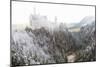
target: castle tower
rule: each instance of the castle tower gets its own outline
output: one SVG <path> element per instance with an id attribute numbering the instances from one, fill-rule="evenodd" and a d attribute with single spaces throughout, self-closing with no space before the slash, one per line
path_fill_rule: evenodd
<path id="1" fill-rule="evenodd" d="M 54 21 L 56 24 L 57 20 L 57 16 L 56 15 Z"/>
<path id="2" fill-rule="evenodd" d="M 36 15 L 36 8 L 34 6 L 34 15 Z"/>

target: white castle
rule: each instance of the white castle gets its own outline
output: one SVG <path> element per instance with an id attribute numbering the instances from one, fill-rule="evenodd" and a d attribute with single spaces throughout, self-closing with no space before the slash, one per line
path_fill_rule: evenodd
<path id="1" fill-rule="evenodd" d="M 39 28 L 44 27 L 49 28 L 53 28 L 54 26 L 57 22 L 57 17 L 55 15 L 54 21 L 49 21 L 47 17 L 48 16 L 44 16 L 37 14 L 36 15 L 36 10 L 34 8 L 34 14 L 31 14 L 30 17 L 30 26 L 33 28 Z"/>

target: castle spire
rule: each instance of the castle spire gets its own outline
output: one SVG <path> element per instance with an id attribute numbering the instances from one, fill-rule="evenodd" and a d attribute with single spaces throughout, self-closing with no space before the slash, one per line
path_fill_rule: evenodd
<path id="1" fill-rule="evenodd" d="M 34 6 L 34 15 L 36 15 L 36 8 Z"/>
<path id="2" fill-rule="evenodd" d="M 55 24 L 57 21 L 57 16 L 55 16 Z"/>

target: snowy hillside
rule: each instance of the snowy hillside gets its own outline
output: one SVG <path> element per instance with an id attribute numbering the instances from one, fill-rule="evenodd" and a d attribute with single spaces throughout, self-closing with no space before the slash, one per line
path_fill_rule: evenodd
<path id="1" fill-rule="evenodd" d="M 84 18 L 80 21 L 79 25 L 82 26 L 84 26 L 88 24 L 90 24 L 94 22 L 95 22 L 95 17 L 91 16 L 88 16 Z"/>
<path id="2" fill-rule="evenodd" d="M 11 51 L 11 62 L 12 66 L 29 65 L 40 64 L 44 64 L 61 63 L 75 62 L 90 61 L 95 61 L 96 59 L 95 48 L 96 50 L 95 37 L 95 33 L 96 31 L 95 26 L 95 22 L 91 23 L 89 22 L 92 22 L 92 19 L 86 20 L 83 19 L 82 22 L 83 24 L 83 21 L 90 24 L 88 24 L 84 26 L 80 27 L 80 31 L 76 32 L 70 32 L 66 25 L 62 23 L 60 24 L 54 24 L 49 21 L 45 18 L 36 16 L 32 16 L 30 22 L 31 20 L 31 27 L 26 27 L 21 30 L 17 29 L 12 30 L 12 34 Z"/>
<path id="3" fill-rule="evenodd" d="M 81 27 L 83 27 L 87 25 L 92 25 L 90 24 L 95 23 L 95 17 L 91 16 L 86 16 L 88 17 L 84 17 L 81 21 L 77 23 L 73 23 L 69 24 L 68 28 L 69 28 L 70 31 L 79 31 Z"/>

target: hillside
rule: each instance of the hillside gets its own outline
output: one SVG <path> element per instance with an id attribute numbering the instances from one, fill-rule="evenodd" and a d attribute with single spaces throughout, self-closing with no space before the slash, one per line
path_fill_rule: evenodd
<path id="1" fill-rule="evenodd" d="M 17 30 L 12 30 L 12 34 L 11 51 L 11 62 L 12 66 L 29 65 L 40 64 L 44 64 L 61 63 L 78 62 L 91 61 L 95 61 L 96 59 L 96 48 L 95 39 L 96 35 L 95 22 L 91 23 L 90 23 L 84 26 L 80 27 L 80 30 L 76 32 L 70 32 L 66 25 L 61 23 L 61 24 L 56 27 L 56 25 L 51 32 L 52 27 L 47 29 L 47 27 L 43 26 L 39 28 L 34 29 L 30 27 L 31 28 L 27 27 L 25 29 L 21 30 L 15 29 Z"/>

